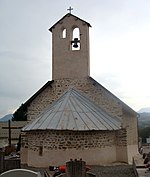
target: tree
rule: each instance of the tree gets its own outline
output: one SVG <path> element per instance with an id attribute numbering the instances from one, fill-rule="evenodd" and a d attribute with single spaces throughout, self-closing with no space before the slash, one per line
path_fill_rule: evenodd
<path id="1" fill-rule="evenodd" d="M 15 113 L 13 115 L 12 121 L 27 121 L 27 113 L 26 109 L 23 104 L 15 111 Z"/>
<path id="2" fill-rule="evenodd" d="M 142 142 L 145 143 L 146 143 L 146 138 L 149 138 L 150 136 L 150 126 L 147 127 L 143 128 L 140 128 L 139 131 L 139 137 L 143 138 L 142 139 Z"/>

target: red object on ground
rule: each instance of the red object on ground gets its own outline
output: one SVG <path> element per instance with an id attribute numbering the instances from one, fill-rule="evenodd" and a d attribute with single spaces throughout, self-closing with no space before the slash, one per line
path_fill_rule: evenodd
<path id="1" fill-rule="evenodd" d="M 63 166 L 59 166 L 58 168 L 60 172 L 65 173 L 66 169 L 66 166 L 64 164 Z"/>
<path id="2" fill-rule="evenodd" d="M 66 166 L 64 165 L 60 166 L 58 168 L 60 172 L 65 173 L 66 169 Z M 86 172 L 90 170 L 92 169 L 88 166 L 86 166 Z"/>

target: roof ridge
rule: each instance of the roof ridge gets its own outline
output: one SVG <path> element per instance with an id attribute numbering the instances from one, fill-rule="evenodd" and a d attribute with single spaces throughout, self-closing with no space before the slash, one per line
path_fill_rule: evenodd
<path id="1" fill-rule="evenodd" d="M 73 17 L 77 18 L 77 19 L 82 21 L 88 25 L 90 27 L 91 27 L 90 23 L 89 23 L 84 20 L 83 20 L 80 18 L 70 13 L 68 13 L 65 15 L 59 20 L 51 27 L 50 26 L 49 31 L 53 32 L 52 31 L 52 29 L 62 20 L 67 17 L 73 16 Z"/>
<path id="2" fill-rule="evenodd" d="M 44 130 L 48 129 L 53 130 L 74 130 L 78 131 L 97 130 L 116 130 L 121 128 L 121 121 L 111 116 L 98 106 L 92 101 L 88 98 L 81 94 L 76 88 L 72 87 L 70 87 L 55 101 L 44 110 L 36 119 L 23 129 L 23 131 L 36 130 Z"/>

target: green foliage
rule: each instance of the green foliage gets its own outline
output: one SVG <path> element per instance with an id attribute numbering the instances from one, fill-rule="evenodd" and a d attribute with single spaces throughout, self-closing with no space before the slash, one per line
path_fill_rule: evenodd
<path id="1" fill-rule="evenodd" d="M 146 143 L 146 138 L 149 138 L 150 136 L 150 126 L 143 128 L 139 128 L 139 137 L 143 138 L 142 139 L 142 142 L 145 143 Z"/>
<path id="2" fill-rule="evenodd" d="M 27 118 L 26 109 L 24 109 L 23 104 L 18 108 L 20 109 L 17 109 L 13 115 L 12 121 L 27 121 Z"/>

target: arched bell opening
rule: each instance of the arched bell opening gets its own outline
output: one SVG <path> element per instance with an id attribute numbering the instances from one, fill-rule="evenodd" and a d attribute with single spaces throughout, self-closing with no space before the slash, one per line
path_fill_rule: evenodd
<path id="1" fill-rule="evenodd" d="M 71 46 L 71 50 L 80 50 L 80 46 L 81 48 L 80 43 L 80 29 L 78 27 L 74 27 L 72 31 L 72 37 Z"/>

